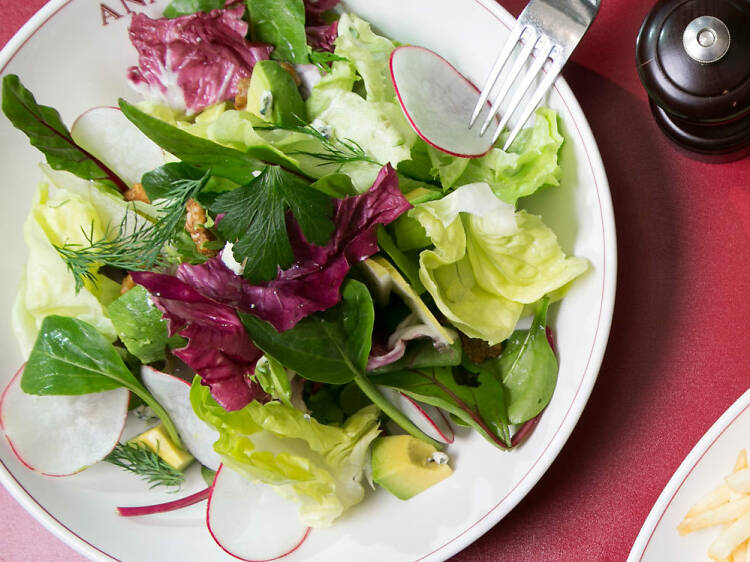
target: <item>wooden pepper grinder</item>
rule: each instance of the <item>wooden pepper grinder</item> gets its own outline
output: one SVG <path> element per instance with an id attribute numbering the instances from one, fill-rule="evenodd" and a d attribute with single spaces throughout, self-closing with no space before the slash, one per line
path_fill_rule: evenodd
<path id="1" fill-rule="evenodd" d="M 649 96 L 652 113 L 662 130 L 672 141 L 695 157 L 712 161 L 728 161 L 740 158 L 750 153 L 750 0 L 659 0 L 644 21 L 637 39 L 636 54 L 638 74 Z"/>

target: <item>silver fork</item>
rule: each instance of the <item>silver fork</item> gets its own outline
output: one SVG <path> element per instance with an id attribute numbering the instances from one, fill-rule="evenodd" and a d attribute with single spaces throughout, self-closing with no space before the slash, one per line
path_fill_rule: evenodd
<path id="1" fill-rule="evenodd" d="M 520 105 L 527 91 L 541 71 L 545 72 L 527 103 L 523 106 L 520 116 L 503 146 L 503 151 L 508 148 L 556 78 L 567 60 L 589 27 L 599 9 L 600 0 L 531 0 L 520 15 L 492 68 L 471 118 L 469 128 L 473 126 L 491 94 L 503 69 L 520 43 L 520 51 L 493 98 L 492 107 L 480 129 L 480 136 L 485 135 L 501 106 L 521 74 L 520 82 L 514 90 L 497 128 L 493 134 L 493 145 Z M 532 53 L 536 56 L 529 68 L 522 74 L 525 64 Z"/>

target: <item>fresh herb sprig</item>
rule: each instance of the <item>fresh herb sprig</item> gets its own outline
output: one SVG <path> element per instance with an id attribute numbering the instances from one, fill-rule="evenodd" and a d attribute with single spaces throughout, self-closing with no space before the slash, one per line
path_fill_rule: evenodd
<path id="1" fill-rule="evenodd" d="M 96 284 L 96 272 L 99 267 L 106 265 L 130 271 L 145 270 L 167 265 L 167 260 L 162 254 L 163 247 L 175 238 L 178 225 L 183 218 L 187 201 L 197 195 L 207 182 L 211 172 L 205 172 L 198 178 L 182 177 L 173 179 L 170 183 L 168 191 L 169 195 L 159 207 L 159 216 L 156 222 L 149 221 L 132 212 L 126 213 L 120 224 L 101 238 L 95 239 L 93 222 L 89 231 L 83 229 L 86 244 L 70 243 L 55 247 L 74 277 L 77 293 L 84 285 L 85 281 Z"/>
<path id="2" fill-rule="evenodd" d="M 171 487 L 178 487 L 184 482 L 185 475 L 168 464 L 156 453 L 141 444 L 127 443 L 119 443 L 104 460 L 112 464 L 139 476 L 151 484 L 150 489 L 160 486 Z"/>
<path id="3" fill-rule="evenodd" d="M 312 137 L 320 142 L 324 152 L 297 151 L 288 151 L 288 156 L 303 155 L 322 160 L 320 166 L 332 163 L 344 164 L 361 161 L 370 163 L 379 166 L 383 165 L 368 155 L 359 143 L 349 138 L 334 138 L 310 124 L 306 125 L 290 126 L 274 125 L 269 127 L 257 126 L 255 130 L 269 130 L 278 129 L 301 133 Z"/>

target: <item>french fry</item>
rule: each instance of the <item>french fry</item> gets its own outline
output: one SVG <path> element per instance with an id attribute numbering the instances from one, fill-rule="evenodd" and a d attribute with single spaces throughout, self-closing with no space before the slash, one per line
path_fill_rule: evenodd
<path id="1" fill-rule="evenodd" d="M 727 477 L 726 482 L 730 489 L 735 492 L 742 494 L 750 493 L 750 468 L 745 468 Z"/>
<path id="2" fill-rule="evenodd" d="M 748 468 L 747 455 L 746 449 L 742 449 L 739 453 L 734 466 L 732 473 L 733 474 Z M 729 500 L 732 501 L 743 495 L 735 491 L 731 491 Z"/>
<path id="3" fill-rule="evenodd" d="M 740 518 L 745 514 L 750 512 L 750 496 L 743 496 L 735 500 L 721 505 L 713 509 L 701 512 L 694 516 L 685 518 L 677 527 L 679 535 L 685 535 L 703 528 L 725 523 L 731 523 Z"/>
<path id="4" fill-rule="evenodd" d="M 748 562 L 747 555 L 748 557 L 748 549 L 750 544 L 750 540 L 746 540 L 743 544 L 736 548 L 732 554 L 731 562 Z"/>
<path id="5" fill-rule="evenodd" d="M 716 508 L 730 501 L 731 490 L 727 484 L 725 483 L 715 489 L 707 494 L 692 506 L 685 516 L 686 519 L 693 517 L 708 510 Z"/>
<path id="6" fill-rule="evenodd" d="M 739 453 L 732 473 L 740 472 L 738 471 L 748 468 L 748 464 L 747 453 L 746 449 L 742 449 Z"/>
<path id="7" fill-rule="evenodd" d="M 725 529 L 709 547 L 708 554 L 711 559 L 718 561 L 733 555 L 734 550 L 750 538 L 750 509 L 745 514 Z"/>

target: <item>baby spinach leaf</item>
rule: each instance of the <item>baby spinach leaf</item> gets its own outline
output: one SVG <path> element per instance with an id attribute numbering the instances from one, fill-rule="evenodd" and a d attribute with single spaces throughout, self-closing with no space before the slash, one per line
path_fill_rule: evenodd
<path id="1" fill-rule="evenodd" d="M 45 156 L 48 164 L 54 169 L 68 171 L 83 179 L 100 181 L 123 192 L 128 190 L 129 186 L 99 160 L 76 143 L 61 118 L 57 110 L 51 107 L 39 105 L 30 91 L 23 86 L 18 76 L 8 75 L 3 78 L 2 93 L 2 110 L 15 127 L 27 135 L 32 145 L 39 149 Z"/>
<path id="2" fill-rule="evenodd" d="M 515 424 L 522 423 L 534 417 L 544 409 L 553 395 L 557 380 L 558 366 L 557 360 L 546 336 L 546 321 L 549 299 L 545 297 L 539 303 L 530 330 L 516 330 L 508 340 L 500 357 L 487 363 L 488 367 L 499 373 L 509 394 L 508 415 L 511 422 Z"/>
<path id="3" fill-rule="evenodd" d="M 179 187 L 189 182 L 202 182 L 204 186 L 207 183 L 206 172 L 181 162 L 170 162 L 146 173 L 142 176 L 141 183 L 147 195 L 152 202 L 160 199 L 173 198 L 175 193 L 181 191 Z"/>
<path id="4" fill-rule="evenodd" d="M 39 395 L 77 395 L 93 393 L 124 387 L 143 400 L 163 422 L 172 440 L 180 447 L 181 442 L 176 429 L 166 412 L 129 370 L 113 345 L 90 324 L 74 318 L 52 315 L 43 320 L 38 336 L 25 367 L 21 380 L 21 388 L 25 393 Z"/>
<path id="5" fill-rule="evenodd" d="M 331 218 L 333 211 L 331 198 L 309 186 L 306 182 L 276 166 L 269 166 L 259 176 L 243 186 L 218 196 L 212 206 L 213 211 L 226 214 L 218 224 L 219 233 L 234 245 L 232 251 L 238 261 L 246 260 L 244 276 L 254 283 L 275 278 L 279 267 L 285 269 L 293 263 L 295 258 L 290 244 L 286 223 L 286 209 L 290 210 L 308 241 L 323 246 L 328 240 L 334 228 Z"/>
<path id="6" fill-rule="evenodd" d="M 309 316 L 299 322 L 292 328 L 280 333 L 271 325 L 253 315 L 239 312 L 240 317 L 253 342 L 265 352 L 281 360 L 283 364 L 308 380 L 333 384 L 344 384 L 350 382 L 358 373 L 364 373 L 370 351 L 374 318 L 374 308 L 369 292 L 363 284 L 350 280 L 343 286 L 341 303 L 322 313 Z"/>
<path id="7" fill-rule="evenodd" d="M 268 43 L 274 46 L 271 58 L 297 64 L 307 63 L 307 40 L 305 28 L 305 9 L 303 0 L 247 0 L 247 6 L 249 11 L 250 29 L 251 38 L 255 41 Z"/>
<path id="8" fill-rule="evenodd" d="M 385 399 L 365 374 L 367 362 L 371 347 L 374 318 L 374 306 L 368 290 L 361 282 L 350 280 L 343 285 L 341 302 L 336 306 L 324 312 L 304 318 L 292 328 L 279 334 L 272 325 L 256 317 L 242 312 L 237 312 L 253 342 L 264 352 L 280 359 L 283 364 L 308 380 L 332 384 L 344 384 L 354 380 L 366 396 L 397 424 L 410 434 L 440 449 L 442 445 L 423 434 L 404 414 Z"/>
<path id="9" fill-rule="evenodd" d="M 373 376 L 372 380 L 375 384 L 392 387 L 415 399 L 444 409 L 467 425 L 471 426 L 497 447 L 505 449 L 510 447 L 510 438 L 506 408 L 504 390 L 498 379 L 489 370 L 481 369 L 476 379 L 476 386 L 461 385 L 456 382 L 450 367 L 428 369 L 413 369 Z"/>
<path id="10" fill-rule="evenodd" d="M 210 169 L 212 174 L 243 184 L 253 178 L 253 172 L 262 170 L 268 163 L 281 165 L 295 172 L 300 173 L 296 163 L 269 145 L 259 145 L 250 147 L 246 152 L 240 151 L 191 134 L 147 114 L 122 99 L 119 104 L 123 114 L 147 136 L 158 145 L 184 162 L 203 170 Z"/>
<path id="11" fill-rule="evenodd" d="M 148 293 L 142 286 L 136 286 L 110 304 L 108 312 L 119 337 L 127 349 L 143 363 L 151 363 L 165 359 L 165 349 L 169 344 L 173 347 L 183 347 L 186 341 L 178 336 L 170 339 L 168 335 L 167 325 L 160 310 L 155 306 Z"/>
<path id="12" fill-rule="evenodd" d="M 226 0 L 172 0 L 163 13 L 164 17 L 170 18 L 174 18 L 195 13 L 200 11 L 205 12 L 209 12 L 215 9 L 220 9 L 225 7 Z"/>

